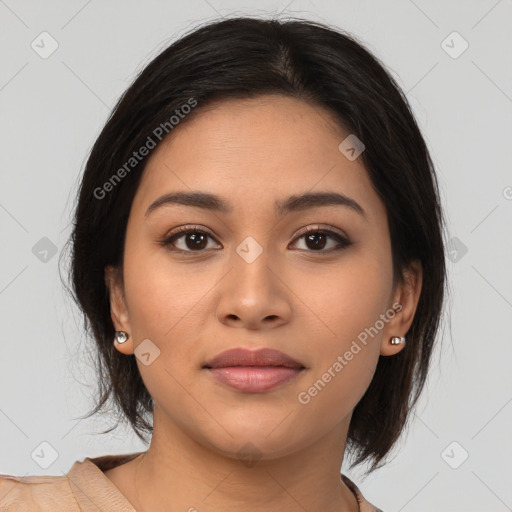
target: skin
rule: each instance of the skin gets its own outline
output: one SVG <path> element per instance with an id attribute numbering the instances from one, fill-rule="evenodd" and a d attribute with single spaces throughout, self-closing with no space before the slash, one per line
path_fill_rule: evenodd
<path id="1" fill-rule="evenodd" d="M 137 358 L 138 369 L 155 403 L 153 438 L 145 455 L 104 473 L 139 511 L 213 511 L 242 509 L 246 511 L 358 511 L 357 500 L 339 476 L 351 414 L 371 382 L 380 355 L 391 357 L 404 348 L 389 342 L 392 336 L 404 336 L 413 321 L 421 288 L 422 269 L 417 261 L 404 272 L 404 283 L 393 282 L 390 238 L 385 207 L 373 188 L 360 157 L 350 162 L 337 147 L 350 133 L 342 129 L 328 110 L 276 94 L 250 99 L 219 102 L 176 128 L 150 157 L 130 211 L 122 273 L 108 266 L 105 276 L 110 292 L 112 318 L 115 328 L 131 334 L 127 342 L 115 345 L 120 354 L 131 355 L 141 342 L 148 338 L 161 352 L 147 367 Z M 264 393 L 242 393 L 218 382 L 202 367 L 209 358 L 233 347 L 280 349 L 307 367 L 295 379 Z M 373 325 L 397 301 L 402 307 L 349 363 L 306 406 L 297 400 L 298 393 L 308 390 L 351 345 L 361 331 Z M 345 206 L 322 206 L 277 217 L 273 203 L 298 193 L 330 191 L 346 194 L 364 208 L 366 218 Z M 212 192 L 232 203 L 233 213 L 214 212 L 191 206 L 167 204 L 144 216 L 149 204 L 167 192 Z M 327 238 L 319 249 L 297 234 L 302 227 L 318 227 L 343 232 L 353 244 L 334 252 L 338 240 Z M 174 241 L 174 248 L 190 252 L 184 255 L 158 243 L 180 226 L 196 225 L 211 233 L 199 250 L 186 234 Z M 235 251 L 248 235 L 254 238 L 264 251 L 250 264 Z M 237 453 L 250 441 L 257 462 L 250 466 Z"/>

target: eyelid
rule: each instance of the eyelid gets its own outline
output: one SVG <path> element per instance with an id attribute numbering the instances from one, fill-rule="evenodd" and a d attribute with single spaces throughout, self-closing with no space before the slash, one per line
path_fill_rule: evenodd
<path id="1" fill-rule="evenodd" d="M 345 240 L 350 241 L 348 235 L 339 229 L 329 225 L 315 224 L 314 225 L 310 225 L 300 229 L 294 236 L 294 240 L 295 239 L 311 232 L 325 232 L 329 234 L 334 233 Z"/>
<path id="2" fill-rule="evenodd" d="M 193 232 L 197 231 L 198 232 L 203 232 L 209 235 L 213 238 L 215 237 L 212 231 L 208 228 L 204 226 L 200 225 L 190 224 L 192 225 L 188 225 L 180 226 L 171 231 L 171 233 L 164 238 L 169 238 L 181 233 Z"/>

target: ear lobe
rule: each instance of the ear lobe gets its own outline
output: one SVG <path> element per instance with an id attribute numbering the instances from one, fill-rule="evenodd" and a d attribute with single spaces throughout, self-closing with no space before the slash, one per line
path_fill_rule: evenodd
<path id="1" fill-rule="evenodd" d="M 393 336 L 401 337 L 406 335 L 412 325 L 417 308 L 422 288 L 423 276 L 422 266 L 420 260 L 414 260 L 403 273 L 403 280 L 397 286 L 393 301 L 394 304 L 399 303 L 402 307 L 389 322 L 386 326 L 382 341 L 380 354 L 386 356 L 395 355 L 404 348 L 404 344 L 393 345 L 389 342 Z"/>

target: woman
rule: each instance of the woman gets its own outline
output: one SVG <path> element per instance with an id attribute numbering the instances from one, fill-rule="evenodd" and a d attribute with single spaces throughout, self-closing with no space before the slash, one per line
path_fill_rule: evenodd
<path id="1" fill-rule="evenodd" d="M 148 451 L 78 460 L 65 477 L 0 477 L 0 504 L 11 510 L 58 510 L 169 511 L 273 510 L 378 511 L 340 470 L 345 454 L 353 458 L 352 466 L 369 461 L 371 471 L 381 466 L 405 427 L 424 384 L 438 330 L 445 292 L 443 220 L 435 174 L 428 150 L 405 97 L 381 63 L 350 35 L 315 22 L 235 18 L 202 25 L 167 48 L 144 69 L 120 100 L 90 153 L 81 184 L 71 241 L 73 291 L 97 346 L 100 396 L 94 415 L 111 399 L 142 440 L 151 433 Z"/>

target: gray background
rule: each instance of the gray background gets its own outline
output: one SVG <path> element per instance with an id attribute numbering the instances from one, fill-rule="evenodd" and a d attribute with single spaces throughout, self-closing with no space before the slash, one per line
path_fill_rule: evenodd
<path id="1" fill-rule="evenodd" d="M 95 435 L 109 423 L 103 418 L 76 420 L 93 405 L 94 374 L 76 310 L 63 291 L 58 271 L 59 256 L 69 233 L 77 181 L 90 149 L 116 101 L 140 69 L 167 44 L 200 23 L 220 16 L 289 14 L 330 23 L 356 34 L 388 67 L 405 90 L 430 147 L 437 170 L 449 229 L 449 275 L 452 297 L 445 319 L 442 345 L 435 359 L 427 388 L 408 431 L 397 446 L 395 459 L 363 481 L 358 471 L 343 471 L 356 480 L 367 499 L 387 511 L 512 511 L 512 388 L 511 384 L 512 252 L 512 180 L 510 146 L 512 139 L 512 1 L 324 1 L 225 1 L 221 0 L 161 1 L 60 1 L 48 2 L 0 0 L 0 141 L 0 220 L 2 247 L 0 254 L 1 355 L 0 360 L 0 473 L 58 475 L 67 472 L 74 461 L 89 456 L 144 450 L 145 446 L 125 427 L 109 435 Z M 44 59 L 30 45 L 39 44 L 38 52 L 51 50 L 51 39 L 39 35 L 46 30 L 59 45 L 53 54 Z M 43 450 L 50 459 L 42 464 L 35 454 Z"/>

